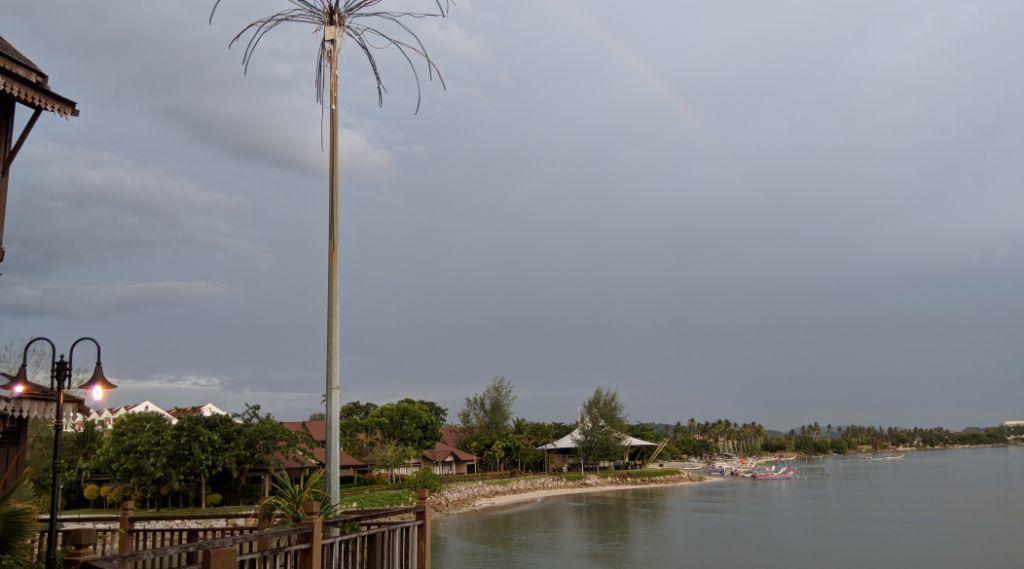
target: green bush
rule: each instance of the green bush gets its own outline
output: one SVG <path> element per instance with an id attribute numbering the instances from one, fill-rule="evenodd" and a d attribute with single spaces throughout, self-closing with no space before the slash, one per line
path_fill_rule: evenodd
<path id="1" fill-rule="evenodd" d="M 563 480 L 572 482 L 581 481 L 584 479 L 583 473 L 577 472 L 570 472 L 568 473 L 564 473 L 560 475 Z"/>
<path id="2" fill-rule="evenodd" d="M 408 477 L 405 481 L 406 488 L 413 490 L 417 490 L 424 488 L 428 490 L 432 493 L 437 493 L 441 491 L 442 487 L 441 477 L 428 469 L 421 469 L 414 474 Z"/>
<path id="3" fill-rule="evenodd" d="M 206 502 L 208 506 L 215 507 L 221 504 L 223 500 L 223 496 L 218 493 L 209 493 L 206 497 Z"/>

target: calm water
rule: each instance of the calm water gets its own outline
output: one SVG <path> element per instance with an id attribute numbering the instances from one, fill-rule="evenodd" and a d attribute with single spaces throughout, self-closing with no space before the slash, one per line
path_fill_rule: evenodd
<path id="1" fill-rule="evenodd" d="M 871 462 L 848 457 L 798 464 L 803 479 L 786 481 L 735 480 L 676 488 L 652 489 L 550 498 L 538 503 L 441 519 L 434 525 L 433 566 L 444 569 L 481 568 L 692 567 L 706 569 L 772 569 L 893 567 L 903 569 L 1024 568 L 1024 448 L 999 448 L 908 453 L 905 461 Z"/>

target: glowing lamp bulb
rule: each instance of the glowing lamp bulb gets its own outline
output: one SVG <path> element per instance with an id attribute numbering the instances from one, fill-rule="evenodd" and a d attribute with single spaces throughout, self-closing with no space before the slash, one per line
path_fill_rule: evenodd
<path id="1" fill-rule="evenodd" d="M 14 393 L 21 394 L 25 392 L 26 388 L 25 384 L 21 383 L 15 385 L 13 389 Z"/>
<path id="2" fill-rule="evenodd" d="M 104 391 L 103 387 L 97 385 L 92 388 L 91 392 L 91 396 L 93 400 L 98 401 L 102 400 L 104 395 Z"/>

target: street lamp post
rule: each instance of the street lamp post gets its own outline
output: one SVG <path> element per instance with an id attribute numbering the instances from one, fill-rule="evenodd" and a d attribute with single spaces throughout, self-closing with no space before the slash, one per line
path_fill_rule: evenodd
<path id="1" fill-rule="evenodd" d="M 50 339 L 38 336 L 27 343 L 23 352 L 23 359 L 16 375 L 1 374 L 10 380 L 2 388 L 12 392 L 16 396 L 41 392 L 41 387 L 29 382 L 27 371 L 27 359 L 30 347 L 37 342 L 45 342 L 51 347 L 51 369 L 49 390 L 55 393 L 55 415 L 50 510 L 47 547 L 45 561 L 46 569 L 56 569 L 56 548 L 61 486 L 60 478 L 62 445 L 64 394 L 65 389 L 75 389 L 72 385 L 73 357 L 76 346 L 83 341 L 88 341 L 95 345 L 97 355 L 95 367 L 91 378 L 76 389 L 87 390 L 95 401 L 101 400 L 107 390 L 117 388 L 104 376 L 101 359 L 101 348 L 98 342 L 90 337 L 79 338 L 71 346 L 66 361 L 62 353 L 58 359 L 56 347 Z"/>

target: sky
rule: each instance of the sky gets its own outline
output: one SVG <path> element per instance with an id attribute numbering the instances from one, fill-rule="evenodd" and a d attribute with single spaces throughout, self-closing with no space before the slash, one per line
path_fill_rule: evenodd
<path id="1" fill-rule="evenodd" d="M 408 396 L 436 400 L 452 410 L 500 374 L 517 388 L 516 413 L 527 418 L 569 421 L 596 385 L 618 389 L 632 420 L 668 421 L 725 417 L 783 429 L 806 423 L 975 426 L 1024 416 L 1024 112 L 1024 39 L 1018 34 L 1024 3 L 996 0 L 705 2 L 655 0 L 627 6 L 602 0 L 458 0 L 447 19 L 411 22 L 440 66 L 448 89 L 426 81 L 418 115 L 414 80 L 394 53 L 380 59 L 388 92 L 380 109 L 366 60 L 348 45 L 342 62 L 342 399 L 383 402 Z M 246 74 L 229 40 L 248 21 L 287 6 L 283 0 L 224 0 L 211 26 L 208 0 L 69 2 L 6 1 L 0 33 L 49 74 L 51 87 L 79 103 L 80 118 L 43 117 L 13 166 L 0 288 L 0 345 L 44 334 L 65 347 L 82 334 L 101 340 L 105 372 L 121 386 L 109 399 L 111 405 L 150 400 L 164 407 L 212 402 L 234 412 L 253 402 L 283 419 L 300 419 L 319 409 L 324 386 L 327 188 L 321 109 L 313 94 L 317 37 L 306 27 L 279 28 L 265 38 Z M 431 7 L 431 0 L 398 0 L 392 8 Z M 89 349 L 76 354 L 76 365 L 89 366 Z"/>

